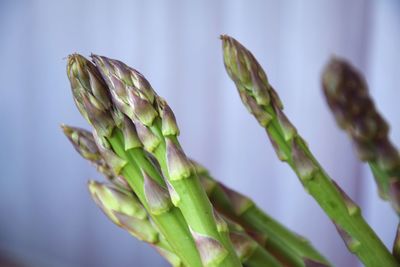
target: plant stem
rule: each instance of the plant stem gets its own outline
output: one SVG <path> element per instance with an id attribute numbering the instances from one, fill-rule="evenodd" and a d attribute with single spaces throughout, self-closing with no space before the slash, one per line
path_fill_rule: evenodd
<path id="1" fill-rule="evenodd" d="M 221 241 L 224 247 L 228 249 L 230 256 L 234 251 L 229 237 L 229 233 L 226 231 L 218 231 L 213 214 L 213 208 L 197 176 L 193 173 L 190 177 L 178 180 L 173 180 L 169 179 L 169 182 L 179 197 L 179 201 L 175 202 L 184 215 L 188 223 L 196 232 L 205 234 Z M 165 143 L 163 142 L 155 151 L 154 155 L 158 160 L 163 173 L 169 176 L 169 172 L 167 163 L 165 159 L 166 151 Z M 220 266 L 236 266 L 238 260 L 236 256 L 232 257 L 227 255 L 225 259 L 222 261 Z M 176 143 L 178 142 L 176 138 L 171 137 L 172 141 Z M 159 129 L 156 133 L 160 134 Z"/>

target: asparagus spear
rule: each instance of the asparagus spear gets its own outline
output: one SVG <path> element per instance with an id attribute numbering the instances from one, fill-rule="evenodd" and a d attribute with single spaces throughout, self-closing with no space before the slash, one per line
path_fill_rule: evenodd
<path id="1" fill-rule="evenodd" d="M 201 266 L 200 257 L 187 225 L 179 209 L 172 206 L 167 190 L 160 181 L 159 176 L 144 171 L 137 164 L 130 154 L 127 154 L 126 148 L 133 149 L 138 145 L 136 133 L 125 122 L 124 116 L 115 109 L 111 101 L 108 89 L 101 76 L 93 64 L 80 55 L 75 54 L 68 57 L 68 62 L 67 71 L 71 86 L 75 103 L 82 114 L 95 129 L 94 134 L 96 144 L 103 157 L 113 170 L 116 175 L 122 175 L 126 180 L 136 195 L 149 213 L 152 219 L 168 241 L 175 252 L 181 259 L 185 265 L 196 266 Z M 116 127 L 118 126 L 122 127 L 123 131 Z"/>
<path id="2" fill-rule="evenodd" d="M 173 204 L 180 209 L 188 224 L 199 251 L 203 266 L 241 266 L 240 262 L 234 251 L 227 229 L 218 225 L 213 215 L 213 208 L 200 182 L 189 161 L 186 157 L 177 139 L 179 132 L 173 112 L 164 100 L 157 96 L 148 81 L 138 72 L 119 61 L 100 56 L 92 55 L 93 60 L 111 90 L 113 101 L 121 112 L 130 118 L 135 125 L 137 132 L 145 150 L 155 156 L 161 167 L 163 175 L 166 177 Z"/>
<path id="3" fill-rule="evenodd" d="M 132 192 L 117 188 L 110 185 L 89 180 L 88 187 L 92 198 L 98 206 L 113 223 L 129 232 L 134 237 L 155 247 L 156 249 L 172 266 L 177 267 L 183 266 L 183 264 L 179 257 L 177 256 L 165 238 L 151 221 L 146 211 L 139 201 Z"/>
<path id="4" fill-rule="evenodd" d="M 334 57 L 327 65 L 324 71 L 322 80 L 323 90 L 328 104 L 334 115 L 339 126 L 347 132 L 355 144 L 360 159 L 367 162 L 372 170 L 377 184 L 380 196 L 386 200 L 390 200 L 397 213 L 400 213 L 400 156 L 395 147 L 391 142 L 388 135 L 389 131 L 389 126 L 376 109 L 372 99 L 370 97 L 366 83 L 362 76 L 348 62 Z"/>
<path id="5" fill-rule="evenodd" d="M 236 40 L 228 36 L 221 36 L 223 45 L 224 61 L 227 72 L 235 83 L 242 101 L 246 107 L 255 117 L 261 126 L 265 128 L 280 160 L 287 162 L 294 170 L 308 193 L 312 195 L 321 207 L 334 223 L 350 252 L 354 253 L 366 266 L 398 266 L 398 264 L 382 242 L 362 217 L 360 209 L 336 184 L 325 172 L 311 153 L 304 140 L 300 137 L 295 128 L 283 112 L 283 107 L 278 95 L 268 82 L 266 74 L 252 54 Z"/>
<path id="6" fill-rule="evenodd" d="M 225 216 L 241 225 L 250 233 L 269 251 L 283 263 L 292 266 L 307 266 L 306 262 L 311 260 L 316 263 L 318 263 L 322 266 L 329 266 L 328 261 L 317 251 L 311 245 L 308 240 L 294 233 L 265 213 L 249 198 L 227 187 L 213 178 L 207 169 L 198 163 L 192 160 L 192 162 L 211 201 L 216 209 Z"/>

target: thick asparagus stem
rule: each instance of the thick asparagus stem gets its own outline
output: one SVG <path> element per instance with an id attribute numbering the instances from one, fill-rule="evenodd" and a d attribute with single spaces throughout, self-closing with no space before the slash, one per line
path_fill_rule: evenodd
<path id="1" fill-rule="evenodd" d="M 119 61 L 103 57 L 92 55 L 93 60 L 103 76 L 112 92 L 113 101 L 122 112 L 132 120 L 145 150 L 155 156 L 161 167 L 163 175 L 166 177 L 173 203 L 180 209 L 188 224 L 199 251 L 203 266 L 241 266 L 240 262 L 233 249 L 227 230 L 218 226 L 213 214 L 213 208 L 193 169 L 185 155 L 177 139 L 179 132 L 174 115 L 166 102 L 156 95 L 149 83 L 141 74 Z"/>
<path id="2" fill-rule="evenodd" d="M 312 155 L 307 146 L 283 112 L 283 106 L 277 94 L 269 84 L 264 71 L 251 53 L 233 38 L 226 36 L 222 36 L 225 66 L 229 75 L 235 83 L 244 104 L 266 130 L 277 152 L 278 157 L 289 164 L 296 173 L 306 190 L 317 202 L 334 223 L 349 250 L 353 253 L 367 266 L 375 267 L 382 266 L 398 266 L 397 262 L 374 232 L 365 221 L 362 216 L 359 208 L 330 178 Z"/>
<path id="3" fill-rule="evenodd" d="M 256 237 L 255 239 L 284 264 L 291 266 L 305 266 L 305 259 L 312 260 L 326 266 L 330 266 L 328 262 L 319 252 L 314 249 L 308 240 L 294 233 L 265 213 L 249 198 L 225 186 L 213 178 L 205 167 L 194 161 L 192 161 L 207 193 L 214 206 L 220 213 L 243 226 L 247 231 Z"/>
<path id="4" fill-rule="evenodd" d="M 154 222 L 168 241 L 175 252 L 181 259 L 185 265 L 196 266 L 201 266 L 200 257 L 187 225 L 179 209 L 173 207 L 167 191 L 156 177 L 152 177 L 150 173 L 143 173 L 131 156 L 125 150 L 132 142 L 134 135 L 133 131 L 129 132 L 130 139 L 124 140 L 121 132 L 116 126 L 121 124 L 126 128 L 121 115 L 112 105 L 107 87 L 93 64 L 80 55 L 75 54 L 68 57 L 68 62 L 67 71 L 71 84 L 74 100 L 82 114 L 95 129 L 95 141 L 103 157 L 116 175 L 122 175 L 126 180 L 134 192 L 148 212 Z"/>
<path id="5" fill-rule="evenodd" d="M 390 201 L 393 207 L 398 214 L 400 213 L 400 157 L 398 151 L 389 139 L 389 126 L 376 109 L 373 101 L 370 95 L 365 81 L 361 75 L 350 64 L 343 60 L 334 57 L 327 65 L 322 76 L 322 85 L 327 102 L 335 117 L 338 125 L 347 132 L 352 139 L 356 146 L 359 157 L 362 161 L 368 162 L 376 181 L 380 196 L 384 199 Z"/>

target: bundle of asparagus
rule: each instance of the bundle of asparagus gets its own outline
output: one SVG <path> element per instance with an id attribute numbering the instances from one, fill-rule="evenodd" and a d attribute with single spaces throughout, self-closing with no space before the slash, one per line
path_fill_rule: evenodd
<path id="1" fill-rule="evenodd" d="M 302 266 L 331 266 L 327 260 L 304 238 L 291 231 L 260 209 L 252 200 L 217 181 L 202 165 L 187 157 L 178 139 L 179 129 L 173 112 L 165 100 L 160 97 L 141 73 L 118 60 L 96 55 L 89 60 L 78 54 L 68 56 L 67 72 L 74 100 L 79 111 L 93 128 L 93 132 L 66 125 L 62 126 L 64 133 L 81 156 L 92 163 L 105 178 L 106 182 L 89 181 L 88 188 L 93 200 L 113 223 L 126 230 L 134 237 L 151 245 L 173 266 Z M 356 254 L 366 266 L 399 266 L 396 261 L 362 217 L 359 207 L 328 176 L 312 155 L 304 141 L 282 111 L 283 107 L 275 90 L 269 85 L 266 75 L 252 54 L 234 39 L 222 35 L 225 67 L 238 88 L 241 98 L 248 109 L 265 129 L 280 159 L 287 162 L 294 170 L 309 193 L 314 197 L 334 223 L 350 251 Z M 364 138 L 370 124 L 368 119 L 354 136 L 363 136 L 362 141 L 356 140 L 363 148 L 367 147 L 379 156 L 368 157 L 385 193 L 398 186 L 393 180 L 397 176 L 397 157 L 382 134 L 374 133 L 380 141 L 375 144 L 376 137 Z M 330 73 L 324 81 L 330 93 L 340 86 L 339 79 Z M 350 114 L 343 125 L 352 130 L 352 120 Z M 377 119 L 379 123 L 384 121 L 374 114 L 369 116 Z M 393 203 L 396 195 L 391 193 Z M 334 107 L 346 105 L 330 104 Z"/>

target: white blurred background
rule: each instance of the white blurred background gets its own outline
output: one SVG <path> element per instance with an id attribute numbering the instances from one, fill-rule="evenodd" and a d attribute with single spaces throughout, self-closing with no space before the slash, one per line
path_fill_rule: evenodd
<path id="1" fill-rule="evenodd" d="M 214 175 L 228 185 L 254 198 L 259 205 L 290 228 L 307 237 L 337 266 L 358 266 L 357 260 L 346 249 L 331 223 L 314 201 L 304 190 L 289 167 L 278 161 L 263 131 L 245 109 L 223 67 L 219 35 L 225 33 L 234 36 L 252 51 L 264 67 L 270 80 L 281 96 L 289 116 L 328 172 L 362 207 L 364 215 L 388 247 L 392 246 L 397 220 L 389 205 L 378 198 L 373 180 L 366 166 L 358 161 L 350 142 L 344 133 L 338 130 L 322 96 L 320 85 L 321 70 L 331 55 L 345 57 L 364 73 L 380 110 L 392 125 L 392 139 L 400 146 L 400 98 L 400 2 L 396 0 L 355 1 L 289 1 L 95 1 L 83 0 L 53 1 L 49 0 L 27 1 L 0 0 L 0 7 L 0 148 L 0 265 L 33 267 L 140 266 L 168 266 L 149 246 L 137 241 L 108 221 L 90 199 L 86 187 L 87 178 L 100 178 L 93 168 L 78 156 L 59 129 L 60 122 L 87 127 L 74 105 L 65 71 L 65 56 L 76 51 L 87 56 L 92 52 L 117 58 L 140 70 L 151 82 L 154 88 L 167 99 L 174 110 L 182 132 L 181 139 L 187 153 L 211 169 Z"/>

